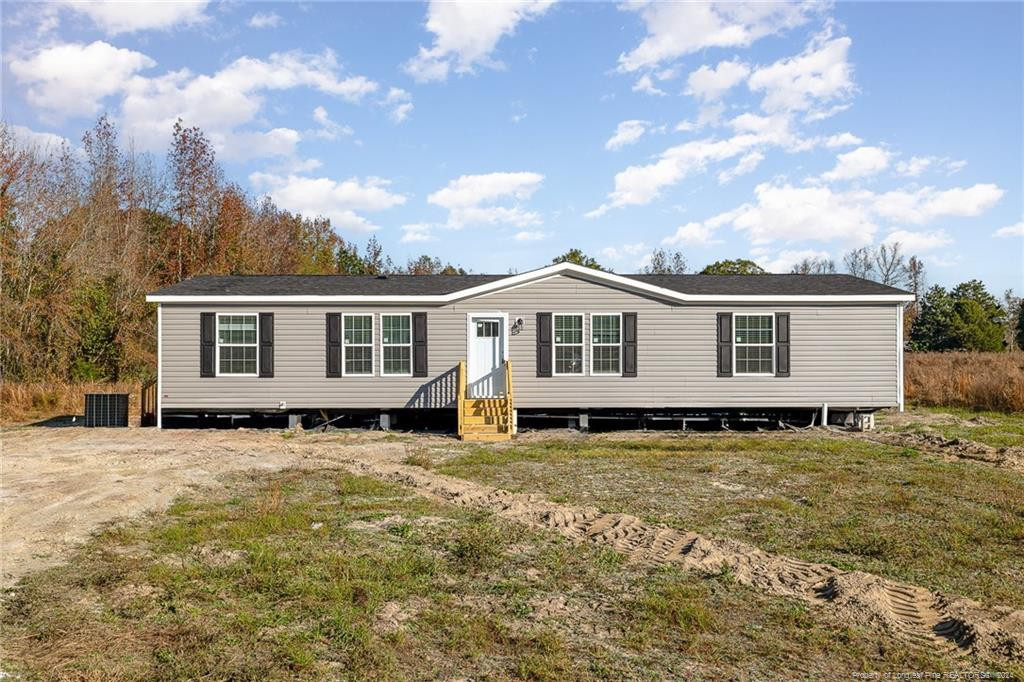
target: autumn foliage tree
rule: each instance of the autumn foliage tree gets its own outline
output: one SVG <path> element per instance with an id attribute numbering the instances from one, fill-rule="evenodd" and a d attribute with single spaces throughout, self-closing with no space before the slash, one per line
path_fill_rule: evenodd
<path id="1" fill-rule="evenodd" d="M 282 210 L 268 198 L 255 198 L 225 180 L 212 143 L 200 129 L 175 122 L 165 168 L 120 142 L 115 124 L 103 115 L 83 137 L 80 151 L 67 146 L 42 148 L 19 141 L 8 126 L 0 123 L 0 276 L 0 360 L 7 380 L 113 380 L 148 376 L 155 366 L 155 309 L 145 302 L 145 293 L 185 278 L 205 274 L 381 274 L 406 271 L 396 267 L 373 238 L 363 252 L 336 234 L 326 218 L 308 218 Z M 421 261 L 410 262 L 409 271 L 458 271 L 452 265 Z"/>

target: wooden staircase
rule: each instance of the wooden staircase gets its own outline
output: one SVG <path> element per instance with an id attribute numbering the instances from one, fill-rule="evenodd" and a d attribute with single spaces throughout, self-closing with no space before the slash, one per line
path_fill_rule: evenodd
<path id="1" fill-rule="evenodd" d="M 515 430 L 513 404 L 512 375 L 509 361 L 504 362 L 505 380 L 505 393 L 504 397 L 484 398 L 472 398 L 467 396 L 466 361 L 460 361 L 458 369 L 458 390 L 457 394 L 458 414 L 458 435 L 461 440 L 491 442 L 510 440 Z"/>

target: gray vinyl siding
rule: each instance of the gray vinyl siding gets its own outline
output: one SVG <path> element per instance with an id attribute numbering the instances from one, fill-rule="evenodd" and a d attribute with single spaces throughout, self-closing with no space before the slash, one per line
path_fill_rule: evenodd
<path id="1" fill-rule="evenodd" d="M 520 316 L 526 323 L 519 334 L 507 337 L 517 408 L 808 407 L 828 402 L 831 407 L 880 407 L 898 404 L 897 304 L 775 305 L 671 304 L 561 274 L 547 279 L 444 306 L 430 307 L 274 305 L 163 305 L 162 376 L 161 392 L 163 409 L 276 409 L 283 400 L 288 408 L 365 408 L 450 407 L 454 391 L 454 366 L 466 356 L 467 312 L 505 312 L 511 322 Z M 199 315 L 202 311 L 275 313 L 275 376 L 271 378 L 241 377 L 199 378 Z M 790 312 L 791 318 L 791 377 L 716 377 L 715 314 L 726 311 Z M 326 312 L 373 312 L 375 377 L 325 377 L 325 316 Z M 426 311 L 428 316 L 429 379 L 380 376 L 380 313 Z M 536 311 L 584 313 L 585 375 L 535 377 Z M 638 316 L 638 377 L 590 376 L 590 316 L 592 312 L 636 312 Z"/>

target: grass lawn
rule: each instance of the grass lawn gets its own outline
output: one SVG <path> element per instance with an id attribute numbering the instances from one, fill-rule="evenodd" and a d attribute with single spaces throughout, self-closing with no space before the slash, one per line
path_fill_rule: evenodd
<path id="1" fill-rule="evenodd" d="M 939 660 L 879 634 L 851 628 L 793 602 L 770 598 L 722 578 L 705 580 L 674 571 L 641 568 L 604 549 L 571 545 L 558 537 L 418 497 L 403 488 L 333 471 L 305 471 L 235 477 L 225 491 L 192 494 L 164 513 L 99 533 L 69 564 L 31 575 L 4 597 L 3 670 L 44 678 L 127 679 L 443 678 L 546 679 L 845 677 L 857 670 L 940 670 L 965 663 Z M 800 480 L 818 479 L 809 456 L 791 450 L 712 456 L 705 441 L 681 442 L 558 444 L 514 448 L 490 461 L 479 450 L 447 468 L 493 479 L 498 467 L 522 485 L 568 496 L 582 494 L 569 464 L 585 469 L 603 505 L 632 506 L 628 493 L 644 488 L 639 504 L 647 515 L 687 515 L 666 499 L 653 505 L 650 485 L 681 485 L 661 491 L 672 500 L 687 496 L 687 477 L 748 480 L 801 470 Z M 781 490 L 769 505 L 750 504 L 746 513 L 772 527 L 801 505 Z M 841 457 L 853 471 L 886 459 L 845 452 Z M 620 483 L 601 479 L 617 470 L 636 472 Z M 728 516 L 717 507 L 708 512 L 728 527 Z M 988 524 L 1001 514 L 981 504 Z M 985 557 L 1003 556 L 986 546 Z"/>
<path id="2" fill-rule="evenodd" d="M 1024 606 L 1024 475 L 970 461 L 949 461 L 908 448 L 886 446 L 860 439 L 808 434 L 769 433 L 765 434 L 647 435 L 634 438 L 612 435 L 567 439 L 523 439 L 501 448 L 466 448 L 461 455 L 439 462 L 441 472 L 516 491 L 539 493 L 554 501 L 593 505 L 604 511 L 629 513 L 680 528 L 747 541 L 771 552 L 884 575 L 948 593 L 975 598 L 989 605 Z"/>

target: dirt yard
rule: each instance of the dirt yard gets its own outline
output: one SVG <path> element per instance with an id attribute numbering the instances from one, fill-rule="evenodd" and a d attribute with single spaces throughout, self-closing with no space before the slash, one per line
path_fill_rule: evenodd
<path id="1" fill-rule="evenodd" d="M 598 645 L 616 670 L 672 675 L 691 666 L 708 674 L 745 675 L 767 662 L 826 670 L 830 640 L 857 647 L 861 669 L 885 670 L 887 665 L 1006 665 L 1016 671 L 1024 662 L 1024 595 L 1019 594 L 1024 484 L 1012 465 L 963 455 L 919 434 L 906 419 L 886 426 L 878 436 L 892 443 L 829 432 L 742 434 L 621 433 L 591 436 L 565 431 L 531 433 L 497 447 L 462 444 L 448 437 L 371 432 L 212 431 L 22 427 L 3 430 L 2 529 L 3 585 L 14 589 L 15 648 L 28 668 L 79 664 L 82 651 L 107 654 L 101 633 L 115 620 L 130 638 L 142 610 L 158 629 L 153 640 L 167 640 L 160 608 L 189 581 L 194 608 L 250 621 L 255 611 L 297 598 L 295 617 L 311 629 L 303 642 L 322 642 L 324 629 L 341 628 L 345 641 L 384 620 L 400 631 L 407 621 L 431 628 L 453 595 L 471 613 L 495 599 L 493 576 L 472 574 L 472 585 L 435 568 L 427 570 L 432 587 L 409 585 L 411 605 L 356 596 L 362 625 L 317 622 L 312 602 L 339 588 L 319 567 L 337 563 L 341 544 L 357 559 L 379 550 L 382 562 L 396 560 L 403 582 L 410 567 L 442 558 L 459 573 L 489 552 L 535 573 L 527 554 L 548 557 L 552 581 L 564 580 L 567 559 L 545 555 L 546 536 L 595 549 L 575 558 L 582 576 L 598 572 L 612 582 L 576 577 L 571 588 L 540 593 L 509 586 L 521 606 L 487 606 L 485 612 L 506 617 L 476 633 L 482 651 L 503 651 L 515 676 L 538 677 L 514 672 L 523 657 L 540 656 L 558 677 Z M 536 635 L 533 628 L 552 619 L 572 631 L 574 589 L 597 605 L 585 627 L 605 633 L 599 642 Z M 631 658 L 639 635 L 626 624 L 637 621 L 686 639 L 683 649 L 660 636 L 642 646 L 669 646 L 650 667 Z M 96 642 L 68 644 L 52 624 L 68 618 L 95 620 Z M 413 523 L 405 499 L 364 482 L 382 480 L 428 501 L 432 511 Z M 721 652 L 743 649 L 768 615 L 781 613 L 775 635 L 734 661 Z M 212 654 L 222 636 L 211 632 L 202 640 L 176 644 L 183 662 Z M 707 634 L 714 611 L 724 609 L 738 620 L 716 625 L 722 640 L 709 649 L 690 646 Z M 322 645 L 309 646 L 299 656 L 309 670 L 328 675 Z M 253 666 L 292 666 L 292 642 Z M 349 536 L 352 530 L 394 535 L 386 548 Z M 243 673 L 218 665 L 181 668 L 182 675 Z M 256 649 L 277 628 L 247 624 Z M 324 546 L 306 531 L 343 523 Z M 997 434 L 987 436 L 1003 455 L 1020 441 Z M 234 589 L 239 603 L 228 607 L 203 601 Z M 132 641 L 141 666 L 152 664 L 147 641 Z M 949 428 L 1011 428 L 957 418 Z M 375 593 L 382 589 L 371 574 L 351 589 Z M 377 644 L 401 659 L 404 645 L 387 637 Z M 417 639 L 429 659 L 449 645 Z M 48 641 L 38 659 L 17 643 Z M 384 675 L 395 662 L 374 660 L 368 669 Z M 349 579 L 372 564 L 337 568 Z M 73 605 L 53 595 L 85 590 Z M 941 433 L 945 421 L 928 417 L 925 428 Z M 442 531 L 420 530 L 454 514 Z M 655 583 L 670 592 L 638 598 Z M 536 534 L 499 530 L 498 521 Z M 300 585 L 280 583 L 292 571 Z M 266 603 L 267 590 L 284 592 Z M 242 571 L 226 583 L 224 572 Z"/>
<path id="2" fill-rule="evenodd" d="M 0 524 L 2 535 L 2 586 L 10 585 L 25 573 L 58 563 L 100 525 L 149 511 L 161 511 L 188 488 L 217 485 L 225 473 L 249 470 L 275 471 L 293 467 L 307 468 L 336 464 L 339 457 L 350 457 L 355 451 L 368 450 L 375 454 L 399 456 L 405 449 L 388 443 L 395 439 L 379 432 L 303 436 L 300 445 L 291 433 L 271 430 L 208 430 L 104 429 L 19 427 L 0 431 L 3 449 Z"/>

